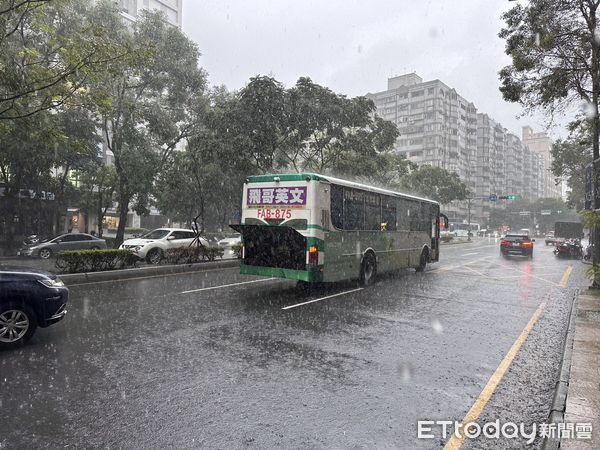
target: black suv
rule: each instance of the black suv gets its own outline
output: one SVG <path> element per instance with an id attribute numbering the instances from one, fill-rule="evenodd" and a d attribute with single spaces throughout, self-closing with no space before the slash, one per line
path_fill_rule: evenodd
<path id="1" fill-rule="evenodd" d="M 61 280 L 51 273 L 33 269 L 7 266 L 0 266 L 0 350 L 13 348 L 23 345 L 31 338 L 37 327 L 46 327 L 61 320 L 67 314 L 68 290 Z"/>
<path id="2" fill-rule="evenodd" d="M 512 234 L 508 234 L 500 241 L 500 250 L 502 255 L 506 257 L 511 254 L 516 254 L 533 258 L 533 252 L 535 239 L 531 239 L 528 235 Z"/>

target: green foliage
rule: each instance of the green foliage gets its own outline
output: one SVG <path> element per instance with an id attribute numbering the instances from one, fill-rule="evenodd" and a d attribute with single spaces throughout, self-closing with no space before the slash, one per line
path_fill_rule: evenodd
<path id="1" fill-rule="evenodd" d="M 119 206 L 120 220 L 116 238 L 118 243 L 123 240 L 127 213 L 130 206 L 139 214 L 147 213 L 155 181 L 163 166 L 171 160 L 174 151 L 181 141 L 194 135 L 198 121 L 206 107 L 203 96 L 205 88 L 206 75 L 198 66 L 199 53 L 196 45 L 177 28 L 168 24 L 160 13 L 146 11 L 130 31 L 113 10 L 104 10 L 95 17 L 102 25 L 109 28 L 117 44 L 129 47 L 135 57 L 115 64 L 112 71 L 93 87 L 100 93 L 95 105 L 102 119 L 102 127 L 108 149 L 112 151 L 117 176 L 116 195 Z"/>
<path id="2" fill-rule="evenodd" d="M 495 229 L 505 225 L 512 227 L 513 229 L 528 228 L 533 228 L 533 217 L 536 216 L 536 224 L 539 225 L 539 231 L 544 233 L 554 229 L 554 225 L 556 221 L 577 221 L 579 218 L 576 212 L 568 207 L 562 199 L 552 198 L 542 198 L 532 201 L 525 199 L 517 199 L 516 201 L 507 203 L 505 208 L 493 208 L 490 213 L 489 228 Z M 540 215 L 541 210 L 551 210 L 551 215 Z M 522 211 L 530 211 L 531 214 L 527 216 L 522 216 L 518 213 Z M 563 213 L 557 213 L 560 209 Z"/>
<path id="3" fill-rule="evenodd" d="M 401 180 L 405 190 L 437 201 L 443 204 L 447 204 L 455 200 L 464 200 L 468 195 L 468 188 L 461 180 L 457 173 L 448 171 L 442 168 L 428 165 L 422 165 L 413 170 Z"/>
<path id="4" fill-rule="evenodd" d="M 585 170 L 586 166 L 592 161 L 592 142 L 589 124 L 587 121 L 580 119 L 571 123 L 569 127 L 570 133 L 567 139 L 559 139 L 552 145 L 551 154 L 553 159 L 552 164 L 552 171 L 555 176 L 559 178 L 566 178 L 570 190 L 568 195 L 567 206 L 578 210 L 584 208 Z"/>
<path id="5" fill-rule="evenodd" d="M 61 251 L 58 255 L 55 263 L 58 270 L 64 273 L 78 273 L 102 271 L 134 267 L 137 261 L 137 257 L 129 250 L 108 249 L 104 250 Z"/>
<path id="6" fill-rule="evenodd" d="M 241 259 L 243 246 L 242 244 L 236 244 L 231 247 L 231 248 L 235 255 L 237 259 Z"/>
<path id="7" fill-rule="evenodd" d="M 595 229 L 600 228 L 600 211 L 585 210 L 581 210 L 579 214 L 580 214 L 585 227 L 591 229 Z"/>
<path id="8" fill-rule="evenodd" d="M 165 254 L 166 261 L 170 264 L 189 264 L 207 261 L 213 261 L 218 258 L 222 258 L 224 251 L 220 247 L 190 246 L 192 247 L 188 247 L 168 249 Z"/>
<path id="9" fill-rule="evenodd" d="M 600 265 L 591 265 L 586 271 L 585 273 L 586 277 L 592 281 L 594 286 L 600 286 Z"/>
<path id="10" fill-rule="evenodd" d="M 0 121 L 28 117 L 42 111 L 60 109 L 77 98 L 77 102 L 89 94 L 85 87 L 87 83 L 105 70 L 108 64 L 128 54 L 128 49 L 115 43 L 110 34 L 111 30 L 94 23 L 92 11 L 96 8 L 109 7 L 118 12 L 115 5 L 105 2 L 98 7 L 85 0 L 24 0 L 16 2 L 4 0 L 2 4 L 0 19 Z"/>
<path id="11" fill-rule="evenodd" d="M 568 112 L 572 105 L 584 103 L 588 105 L 590 112 L 587 118 L 594 158 L 598 158 L 600 154 L 599 138 L 600 132 L 600 119 L 598 113 L 598 104 L 600 97 L 600 44 L 597 37 L 597 18 L 599 5 L 598 1 L 564 1 L 530 0 L 526 6 L 516 5 L 503 15 L 506 25 L 498 35 L 506 41 L 506 52 L 512 59 L 512 64 L 499 71 L 502 84 L 501 91 L 506 101 L 518 102 L 528 108 L 541 108 L 553 117 L 557 113 Z"/>

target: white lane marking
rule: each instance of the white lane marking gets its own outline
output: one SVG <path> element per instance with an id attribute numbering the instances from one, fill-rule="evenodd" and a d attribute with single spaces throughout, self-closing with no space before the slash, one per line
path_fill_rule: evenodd
<path id="1" fill-rule="evenodd" d="M 467 253 L 460 255 L 461 257 L 475 255 L 475 254 L 479 254 L 481 252 L 470 252 L 472 253 Z"/>
<path id="2" fill-rule="evenodd" d="M 491 254 L 490 256 L 480 257 L 482 258 L 477 258 L 467 262 L 460 264 L 443 267 L 436 268 L 435 271 L 439 273 L 440 272 L 454 270 L 461 267 L 478 262 L 492 258 Z"/>
<path id="3" fill-rule="evenodd" d="M 246 284 L 262 282 L 268 281 L 276 279 L 275 277 L 271 277 L 271 278 L 255 280 L 243 282 L 215 286 L 197 289 L 180 292 L 178 293 L 180 294 L 184 294 L 198 292 L 223 288 L 242 285 Z"/>
<path id="4" fill-rule="evenodd" d="M 301 306 L 312 303 L 331 298 L 339 296 L 346 294 L 363 290 L 365 288 L 358 288 L 351 290 L 342 292 L 331 295 L 301 303 L 288 306 L 282 308 L 282 310 L 286 310 Z"/>

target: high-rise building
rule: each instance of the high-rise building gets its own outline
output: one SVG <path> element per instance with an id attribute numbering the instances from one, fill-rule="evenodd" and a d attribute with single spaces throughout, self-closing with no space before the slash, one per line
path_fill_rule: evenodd
<path id="1" fill-rule="evenodd" d="M 145 10 L 158 10 L 164 12 L 169 22 L 170 23 L 181 28 L 182 24 L 182 0 L 118 0 L 123 16 L 130 21 L 135 21 L 140 11 Z"/>
<path id="2" fill-rule="evenodd" d="M 561 197 L 562 191 L 561 183 L 556 183 L 555 178 L 551 172 L 552 158 L 551 152 L 552 142 L 547 133 L 543 132 L 534 133 L 532 128 L 529 126 L 524 126 L 522 129 L 522 137 L 523 143 L 529 147 L 533 151 L 540 155 L 544 160 L 546 170 L 543 175 L 543 181 L 544 197 Z"/>
<path id="3" fill-rule="evenodd" d="M 477 110 L 473 104 L 461 96 L 456 91 L 439 80 L 435 80 L 424 82 L 415 72 L 388 79 L 388 90 L 366 95 L 373 100 L 380 116 L 395 123 L 398 127 L 400 135 L 396 143 L 396 151 L 417 163 L 441 167 L 457 173 L 469 188 L 474 192 L 476 182 L 475 163 L 477 144 L 476 134 L 477 130 Z M 451 220 L 461 220 L 467 217 L 466 203 L 451 205 L 446 209 Z"/>
<path id="4" fill-rule="evenodd" d="M 456 91 L 439 80 L 424 81 L 415 72 L 388 79 L 388 90 L 380 92 L 366 94 L 374 101 L 378 115 L 397 124 L 400 134 L 394 150 L 419 164 L 427 164 L 444 168 L 457 173 L 465 183 L 475 198 L 471 205 L 471 220 L 486 223 L 493 208 L 502 207 L 506 204 L 487 200 L 491 194 L 504 195 L 516 195 L 520 198 L 534 199 L 546 196 L 559 196 L 549 173 L 551 140 L 543 133 L 526 133 L 524 127 L 523 140 L 511 133 L 487 114 L 477 112 L 475 105 L 461 96 Z M 467 202 L 456 202 L 445 207 L 452 222 L 468 219 Z"/>

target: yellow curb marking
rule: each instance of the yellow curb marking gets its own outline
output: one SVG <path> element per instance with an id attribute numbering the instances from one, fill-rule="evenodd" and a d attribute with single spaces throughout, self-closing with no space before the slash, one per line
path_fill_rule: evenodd
<path id="1" fill-rule="evenodd" d="M 573 269 L 573 265 L 569 265 L 565 271 L 563 275 L 559 284 L 559 287 L 565 288 L 566 287 L 571 274 Z"/>
<path id="2" fill-rule="evenodd" d="M 477 420 L 499 384 L 515 357 L 527 338 L 542 313 L 546 303 L 541 303 L 533 314 L 530 320 L 510 349 L 496 370 L 491 377 L 476 401 L 468 412 L 451 437 L 444 447 L 444 450 L 458 450 L 462 445 L 465 438 L 464 433 L 460 432 L 463 428 L 463 424 L 468 424 Z"/>

